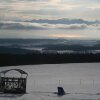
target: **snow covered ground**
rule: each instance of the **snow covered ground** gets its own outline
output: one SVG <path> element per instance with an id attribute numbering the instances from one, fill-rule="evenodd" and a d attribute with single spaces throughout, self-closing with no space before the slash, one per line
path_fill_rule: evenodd
<path id="1" fill-rule="evenodd" d="M 5 94 L 0 94 L 0 100 L 100 100 L 100 63 L 74 63 L 72 64 L 55 64 L 37 65 L 16 66 L 6 67 L 2 67 L 1 66 L 0 71 L 7 69 L 15 68 L 19 68 L 27 72 L 28 73 L 27 88 L 27 93 L 23 95 Z M 63 86 L 67 94 L 61 97 L 59 97 L 53 92 L 57 92 L 57 86 Z M 14 75 L 16 75 L 16 72 L 13 72 Z M 60 79 L 60 84 L 59 82 Z"/>

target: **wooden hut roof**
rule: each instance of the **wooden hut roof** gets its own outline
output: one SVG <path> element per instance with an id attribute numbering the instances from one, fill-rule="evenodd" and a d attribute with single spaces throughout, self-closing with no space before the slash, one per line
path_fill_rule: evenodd
<path id="1" fill-rule="evenodd" d="M 28 75 L 26 72 L 20 69 L 8 69 L 10 70 L 5 70 L 0 72 L 1 73 L 5 74 L 10 71 L 14 70 L 20 73 L 21 74 L 27 74 Z"/>

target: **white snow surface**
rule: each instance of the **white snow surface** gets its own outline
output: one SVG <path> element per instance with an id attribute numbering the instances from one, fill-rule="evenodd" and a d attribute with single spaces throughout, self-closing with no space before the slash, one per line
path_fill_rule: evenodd
<path id="1" fill-rule="evenodd" d="M 74 63 L 72 64 L 53 64 L 35 65 L 30 65 L 16 66 L 0 67 L 0 71 L 8 69 L 12 69 L 16 68 L 21 69 L 27 72 L 28 73 L 27 86 L 27 93 L 22 95 L 20 94 L 0 94 L 0 100 L 100 100 L 100 63 Z M 58 97 L 57 94 L 54 94 L 54 92 L 57 92 L 57 88 L 58 86 L 62 86 L 66 92 L 66 95 Z M 13 74 L 14 76 L 18 73 L 14 72 L 9 74 Z M 59 81 L 60 79 L 60 83 Z"/>

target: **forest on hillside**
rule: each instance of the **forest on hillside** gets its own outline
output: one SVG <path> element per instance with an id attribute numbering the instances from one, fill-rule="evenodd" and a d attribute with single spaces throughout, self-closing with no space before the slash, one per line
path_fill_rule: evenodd
<path id="1" fill-rule="evenodd" d="M 42 64 L 52 64 L 67 63 L 79 63 L 94 62 L 100 62 L 100 53 L 92 54 L 94 53 L 80 53 L 82 54 L 78 53 L 71 53 L 73 54 L 67 53 L 62 54 L 54 53 L 47 54 L 36 52 L 29 54 L 0 54 L 0 64 L 1 68 L 2 66 L 6 66 L 21 65 L 27 65 Z"/>

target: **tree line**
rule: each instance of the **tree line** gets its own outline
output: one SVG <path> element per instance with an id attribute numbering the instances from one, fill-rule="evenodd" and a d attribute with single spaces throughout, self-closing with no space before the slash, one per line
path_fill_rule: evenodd
<path id="1" fill-rule="evenodd" d="M 78 53 L 72 53 L 74 54 L 66 53 L 62 54 L 54 53 L 56 54 L 52 53 L 50 54 L 46 53 L 42 53 L 36 52 L 35 53 L 27 54 L 0 54 L 0 64 L 1 68 L 2 66 L 6 66 L 21 65 L 27 65 L 42 64 L 53 64 L 68 63 L 79 63 L 94 62 L 100 62 L 100 53 L 92 54 L 94 53 L 80 53 L 82 54 Z"/>

